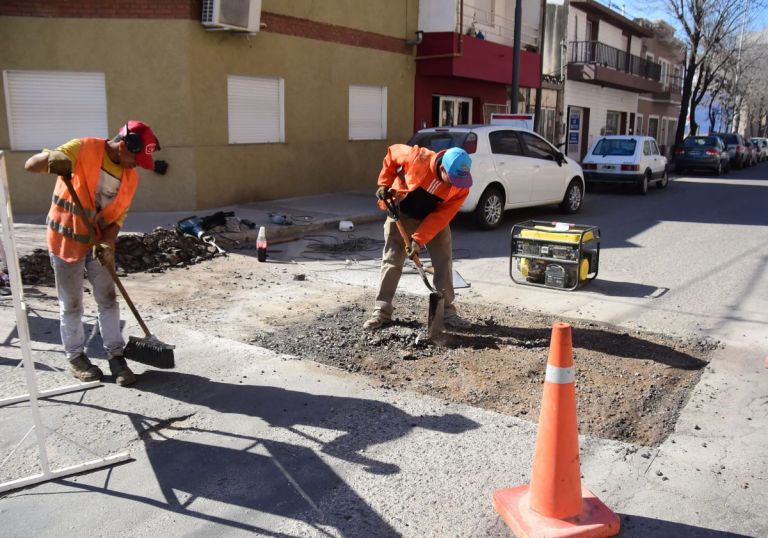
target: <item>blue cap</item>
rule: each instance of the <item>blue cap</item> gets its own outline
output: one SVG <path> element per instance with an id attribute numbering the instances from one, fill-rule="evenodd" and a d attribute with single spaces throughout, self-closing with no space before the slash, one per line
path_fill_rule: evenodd
<path id="1" fill-rule="evenodd" d="M 442 157 L 442 165 L 447 172 L 452 184 L 461 188 L 470 188 L 473 182 L 470 171 L 471 165 L 471 159 L 465 150 L 456 147 L 446 150 Z"/>

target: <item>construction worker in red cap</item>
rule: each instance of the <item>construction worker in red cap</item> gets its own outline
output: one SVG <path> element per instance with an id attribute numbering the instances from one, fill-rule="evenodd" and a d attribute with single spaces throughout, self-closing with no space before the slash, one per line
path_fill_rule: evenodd
<path id="1" fill-rule="evenodd" d="M 98 308 L 99 328 L 110 369 L 116 383 L 122 386 L 130 385 L 137 379 L 122 356 L 125 343 L 121 333 L 119 311 L 113 279 L 103 265 L 114 262 L 98 245 L 107 243 L 114 253 L 116 239 L 125 219 L 138 183 L 137 167 L 154 170 L 153 152 L 160 149 L 158 139 L 146 123 L 131 120 L 127 122 L 113 139 L 87 138 L 73 139 L 53 150 L 44 150 L 25 161 L 25 169 L 30 172 L 58 174 L 47 220 L 47 244 L 54 273 L 60 311 L 60 333 L 71 373 L 78 379 L 85 382 L 102 380 L 102 369 L 91 363 L 85 352 L 85 340 L 83 324 L 83 281 L 86 270 Z M 75 206 L 65 181 L 70 181 L 83 207 L 84 216 Z M 97 234 L 93 239 L 84 218 L 88 218 Z"/>
<path id="2" fill-rule="evenodd" d="M 462 149 L 456 148 L 435 152 L 422 147 L 397 144 L 389 147 L 378 180 L 378 189 L 376 193 L 381 209 L 385 208 L 383 202 L 393 189 L 399 199 L 400 220 L 410 236 L 410 245 L 405 245 L 394 220 L 388 216 L 384 225 L 384 245 L 379 286 L 373 314 L 364 324 L 364 329 L 375 330 L 391 322 L 393 310 L 393 299 L 399 282 L 405 258 L 427 246 L 434 270 L 434 285 L 444 296 L 444 321 L 446 326 L 456 329 L 464 329 L 471 325 L 457 314 L 454 304 L 452 257 L 452 239 L 449 225 L 468 195 L 472 182 L 470 156 Z"/>

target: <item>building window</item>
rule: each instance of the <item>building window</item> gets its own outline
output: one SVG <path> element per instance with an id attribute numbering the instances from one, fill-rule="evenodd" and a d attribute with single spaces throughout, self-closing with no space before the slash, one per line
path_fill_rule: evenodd
<path id="1" fill-rule="evenodd" d="M 228 135 L 230 144 L 266 143 L 285 143 L 284 120 L 284 82 L 282 78 L 260 77 L 250 77 L 229 75 L 228 80 Z"/>
<path id="2" fill-rule="evenodd" d="M 432 99 L 433 107 L 433 126 L 447 126 L 466 125 L 472 122 L 472 98 L 436 95 Z"/>
<path id="3" fill-rule="evenodd" d="M 658 135 L 659 120 L 658 116 L 649 116 L 648 123 L 647 136 L 650 136 L 657 139 Z"/>
<path id="4" fill-rule="evenodd" d="M 661 66 L 661 70 L 660 81 L 665 89 L 669 84 L 669 72 L 670 64 L 665 60 L 659 58 L 659 62 Z"/>
<path id="5" fill-rule="evenodd" d="M 55 71 L 10 71 L 4 71 L 6 106 L 11 149 L 39 151 L 44 148 L 52 149 L 73 138 L 86 137 L 108 138 L 106 93 L 104 73 Z"/>
<path id="6" fill-rule="evenodd" d="M 635 132 L 636 135 L 644 135 L 643 115 L 639 113 L 636 117 Z"/>
<path id="7" fill-rule="evenodd" d="M 361 86 L 349 85 L 349 140 L 382 140 L 387 138 L 387 87 L 377 86 Z"/>
<path id="8" fill-rule="evenodd" d="M 600 135 L 615 135 L 620 134 L 621 112 L 609 111 L 606 112 L 606 121 L 605 126 L 602 131 Z"/>

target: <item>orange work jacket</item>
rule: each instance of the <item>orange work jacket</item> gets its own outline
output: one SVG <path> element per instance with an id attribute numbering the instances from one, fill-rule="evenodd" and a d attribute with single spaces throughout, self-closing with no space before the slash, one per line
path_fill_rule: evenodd
<path id="1" fill-rule="evenodd" d="M 72 176 L 72 183 L 82 205 L 85 215 L 81 214 L 76 208 L 62 177 L 58 177 L 52 198 L 52 203 L 46 220 L 47 228 L 47 242 L 49 251 L 66 262 L 73 263 L 83 258 L 94 243 L 100 239 L 102 229 L 117 221 L 130 206 L 138 183 L 138 173 L 133 169 L 124 168 L 118 193 L 109 205 L 97 213 L 95 206 L 96 194 L 107 140 L 96 138 L 83 138 L 82 143 Z M 85 221 L 86 217 L 96 229 L 96 237 L 92 238 Z"/>
<path id="2" fill-rule="evenodd" d="M 445 151 L 437 152 L 417 146 L 410 146 L 403 144 L 396 144 L 389 147 L 378 180 L 378 185 L 394 189 L 401 200 L 419 187 L 443 200 L 422 221 L 411 237 L 421 245 L 425 245 L 449 224 L 469 194 L 469 189 L 456 187 L 441 180 L 436 167 L 436 161 Z M 397 172 L 402 166 L 405 182 L 398 176 Z M 379 201 L 379 207 L 385 209 L 383 202 Z"/>

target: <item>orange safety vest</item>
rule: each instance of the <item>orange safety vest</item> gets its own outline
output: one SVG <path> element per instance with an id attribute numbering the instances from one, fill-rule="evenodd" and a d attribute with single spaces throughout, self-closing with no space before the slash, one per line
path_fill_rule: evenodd
<path id="1" fill-rule="evenodd" d="M 437 158 L 444 152 L 435 152 L 423 147 L 396 144 L 389 147 L 377 182 L 379 186 L 394 188 L 400 199 L 420 187 L 441 199 L 436 209 L 422 220 L 411 237 L 421 245 L 426 245 L 430 240 L 447 226 L 459 210 L 469 193 L 469 189 L 461 188 L 443 182 L 439 177 L 436 165 Z M 397 171 L 401 167 L 405 178 L 405 182 L 398 176 Z M 383 202 L 379 201 L 379 208 L 385 209 Z"/>
<path id="2" fill-rule="evenodd" d="M 83 138 L 72 178 L 72 184 L 83 207 L 84 215 L 77 210 L 62 177 L 58 177 L 52 198 L 52 203 L 46 221 L 47 227 L 47 242 L 49 251 L 66 262 L 72 263 L 80 260 L 86 255 L 92 244 L 100 239 L 102 229 L 117 221 L 130 206 L 138 183 L 138 173 L 133 169 L 124 168 L 118 193 L 109 205 L 97 213 L 95 206 L 95 199 L 107 140 L 96 138 Z M 91 222 L 96 230 L 96 237 L 92 239 L 85 221 L 86 217 Z"/>

